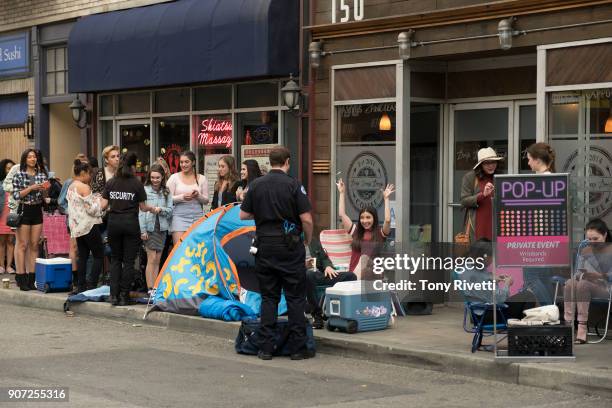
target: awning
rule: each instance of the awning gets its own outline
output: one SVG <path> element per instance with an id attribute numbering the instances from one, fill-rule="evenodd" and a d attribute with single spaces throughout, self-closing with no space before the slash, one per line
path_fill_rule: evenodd
<path id="1" fill-rule="evenodd" d="M 299 0 L 179 0 L 179 1 L 83 17 L 73 26 L 68 43 L 69 92 L 92 92 L 232 80 L 261 77 L 285 76 L 291 73 L 297 74 L 299 63 Z"/>
<path id="2" fill-rule="evenodd" d="M 2 96 L 0 98 L 0 127 L 22 127 L 27 118 L 28 112 L 28 99 L 27 94 L 18 94 L 20 95 Z"/>

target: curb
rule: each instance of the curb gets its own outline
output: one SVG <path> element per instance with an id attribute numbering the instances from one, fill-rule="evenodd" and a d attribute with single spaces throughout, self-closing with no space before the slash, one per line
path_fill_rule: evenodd
<path id="1" fill-rule="evenodd" d="M 439 351 L 412 349 L 387 346 L 361 340 L 350 339 L 347 334 L 340 338 L 335 334 L 320 331 L 315 335 L 318 351 L 348 358 L 402 366 L 407 366 L 470 377 L 541 388 L 612 398 L 612 373 L 608 376 L 573 370 L 562 369 L 534 363 L 503 363 L 490 359 L 480 358 L 462 354 L 455 354 Z M 73 304 L 69 307 L 74 313 L 100 318 L 119 319 L 135 323 L 148 324 L 178 331 L 195 332 L 225 339 L 234 339 L 240 324 L 236 322 L 226 322 L 194 316 L 182 315 L 157 311 L 148 315 L 147 320 L 143 320 L 144 307 L 111 307 L 108 303 L 86 302 Z M 22 292 L 11 290 L 0 290 L 0 302 L 20 306 L 63 312 L 64 299 L 56 296 L 46 296 L 39 293 Z"/>

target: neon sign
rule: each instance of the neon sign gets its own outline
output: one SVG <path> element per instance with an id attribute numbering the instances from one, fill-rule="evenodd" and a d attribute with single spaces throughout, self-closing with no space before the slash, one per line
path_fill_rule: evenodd
<path id="1" fill-rule="evenodd" d="M 211 117 L 198 121 L 198 137 L 197 135 L 198 144 L 208 147 L 220 147 L 231 148 L 233 143 L 232 132 L 233 128 L 231 120 L 219 120 Z"/>

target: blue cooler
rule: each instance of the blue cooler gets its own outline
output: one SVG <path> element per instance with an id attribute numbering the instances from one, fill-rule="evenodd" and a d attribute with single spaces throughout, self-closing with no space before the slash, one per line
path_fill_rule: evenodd
<path id="1" fill-rule="evenodd" d="M 362 281 L 350 281 L 348 282 L 338 282 L 332 287 L 326 288 L 325 307 L 325 313 L 328 318 L 326 327 L 331 331 L 337 329 L 351 333 L 387 329 L 392 311 L 392 300 L 389 292 L 369 289 L 367 293 L 363 293 Z"/>
<path id="2" fill-rule="evenodd" d="M 37 258 L 36 261 L 35 273 L 36 277 L 36 286 L 38 290 L 44 292 L 55 291 L 70 290 L 72 286 L 72 273 L 71 260 L 67 258 L 53 258 L 49 259 Z"/>

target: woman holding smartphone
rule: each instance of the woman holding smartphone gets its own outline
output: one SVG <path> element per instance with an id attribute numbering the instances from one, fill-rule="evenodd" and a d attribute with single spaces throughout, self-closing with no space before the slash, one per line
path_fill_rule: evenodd
<path id="1" fill-rule="evenodd" d="M 46 171 L 43 163 L 38 162 L 36 150 L 26 148 L 21 157 L 19 170 L 12 179 L 13 189 L 13 198 L 19 202 L 18 213 L 22 214 L 21 222 L 17 230 L 17 245 L 15 253 L 17 271 L 16 280 L 20 289 L 24 291 L 35 289 L 35 264 L 38 251 L 38 244 L 42 232 L 43 216 L 42 207 L 44 199 L 43 193 L 50 187 Z M 30 251 L 26 260 L 26 249 Z M 26 274 L 26 263 L 30 272 Z"/>
<path id="2" fill-rule="evenodd" d="M 179 165 L 180 164 L 181 171 L 172 175 L 168 180 L 167 186 L 173 198 L 174 206 L 170 230 L 175 244 L 178 243 L 181 236 L 186 231 L 200 218 L 204 215 L 202 205 L 208 204 L 208 188 L 205 176 L 198 174 L 195 169 L 196 161 L 194 153 L 190 151 L 186 151 L 181 153 Z"/>

